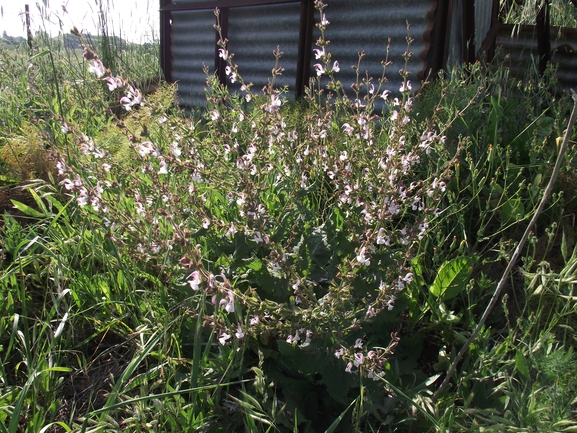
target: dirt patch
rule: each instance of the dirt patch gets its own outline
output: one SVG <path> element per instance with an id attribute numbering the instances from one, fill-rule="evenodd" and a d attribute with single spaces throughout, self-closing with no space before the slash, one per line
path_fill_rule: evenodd
<path id="1" fill-rule="evenodd" d="M 102 408 L 105 404 L 110 392 L 132 358 L 134 351 L 134 345 L 131 340 L 127 340 L 111 334 L 107 334 L 90 342 L 84 348 L 80 348 L 86 359 L 86 365 L 80 368 L 75 368 L 68 376 L 63 383 L 59 393 L 60 405 L 56 419 L 68 423 L 73 421 L 77 422 L 88 412 Z"/>

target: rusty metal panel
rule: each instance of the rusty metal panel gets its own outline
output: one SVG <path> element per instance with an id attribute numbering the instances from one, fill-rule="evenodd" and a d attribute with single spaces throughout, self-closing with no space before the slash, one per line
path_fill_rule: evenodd
<path id="1" fill-rule="evenodd" d="M 407 23 L 410 23 L 410 35 L 414 40 L 410 48 L 412 55 L 407 68 L 411 72 L 410 79 L 414 90 L 418 89 L 426 71 L 431 28 L 433 24 L 433 11 L 436 2 L 429 0 L 400 0 L 394 1 L 372 0 L 329 0 L 325 13 L 329 24 L 324 35 L 330 42 L 328 49 L 332 55 L 332 61 L 339 61 L 340 71 L 337 76 L 351 95 L 350 85 L 356 81 L 356 73 L 352 66 L 358 65 L 358 53 L 364 51 L 365 55 L 360 67 L 361 79 L 367 74 L 376 80 L 381 77 L 383 70 L 381 63 L 387 57 L 387 39 L 391 38 L 389 58 L 394 63 L 385 71 L 389 81 L 385 84 L 385 88 L 398 94 L 402 79 L 398 72 L 406 66 L 403 54 L 407 48 Z M 320 31 L 315 28 L 315 42 L 320 35 Z M 320 14 L 316 11 L 316 21 L 320 21 Z M 311 70 L 311 76 L 315 76 L 314 66 Z M 319 62 L 313 58 L 312 63 Z"/>
<path id="2" fill-rule="evenodd" d="M 535 26 L 522 26 L 518 32 L 513 30 L 513 25 L 502 25 L 497 35 L 496 42 L 496 62 L 502 62 L 510 69 L 511 75 L 523 80 L 529 70 L 538 71 L 538 47 Z M 552 62 L 557 66 L 557 75 L 560 84 L 564 89 L 577 88 L 577 42 L 577 29 L 561 29 L 551 27 L 551 36 Z"/>

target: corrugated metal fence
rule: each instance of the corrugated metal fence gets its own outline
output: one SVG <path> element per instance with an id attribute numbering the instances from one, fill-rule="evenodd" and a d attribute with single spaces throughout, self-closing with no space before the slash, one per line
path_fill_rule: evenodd
<path id="1" fill-rule="evenodd" d="M 273 50 L 279 46 L 283 54 L 279 65 L 286 70 L 274 83 L 278 86 L 288 86 L 291 94 L 300 95 L 311 76 L 315 75 L 314 64 L 318 62 L 312 54 L 314 44 L 321 32 L 313 25 L 321 19 L 310 0 L 256 0 L 178 1 L 162 1 L 163 39 L 165 56 L 163 69 L 169 80 L 178 82 L 181 104 L 186 107 L 203 105 L 206 77 L 202 67 L 207 66 L 211 74 L 216 72 L 224 83 L 226 79 L 216 45 L 217 36 L 213 26 L 215 22 L 214 8 L 221 8 L 221 24 L 229 43 L 229 50 L 235 53 L 234 59 L 245 82 L 252 82 L 256 90 L 267 84 L 275 61 Z M 415 90 L 426 74 L 433 25 L 435 0 L 399 0 L 394 2 L 379 0 L 329 0 L 325 12 L 330 24 L 326 32 L 332 59 L 338 61 L 341 69 L 337 77 L 348 89 L 356 80 L 356 72 L 350 67 L 358 64 L 358 53 L 364 51 L 366 55 L 361 65 L 361 78 L 367 74 L 378 80 L 384 71 L 381 62 L 387 57 L 387 42 L 391 39 L 389 58 L 394 63 L 387 72 L 389 81 L 385 88 L 397 92 L 402 81 L 398 71 L 406 66 L 402 56 L 406 49 L 407 22 L 414 40 L 410 49 L 413 54 L 408 65 Z"/>
<path id="2" fill-rule="evenodd" d="M 496 60 L 509 68 L 512 75 L 520 79 L 524 79 L 530 71 L 538 71 L 538 56 L 536 30 L 534 26 L 524 26 L 517 28 L 511 25 L 501 25 L 496 38 Z M 566 28 L 562 29 L 552 27 L 550 31 L 551 49 L 551 59 L 557 69 L 557 77 L 561 86 L 566 89 L 570 88 L 577 89 L 577 29 Z"/>
<path id="3" fill-rule="evenodd" d="M 330 23 L 325 35 L 330 42 L 329 49 L 333 59 L 340 63 L 340 71 L 336 76 L 350 93 L 350 86 L 357 78 L 352 66 L 358 64 L 358 53 L 363 51 L 365 55 L 360 70 L 362 79 L 367 74 L 376 80 L 381 77 L 383 70 L 381 63 L 387 57 L 387 42 L 391 39 L 389 58 L 394 64 L 388 68 L 386 88 L 397 93 L 402 80 L 398 72 L 404 65 L 403 54 L 406 50 L 407 22 L 413 42 L 410 49 L 413 54 L 408 64 L 414 91 L 428 75 L 453 64 L 474 61 L 479 55 L 510 55 L 512 72 L 522 74 L 542 52 L 549 53 L 548 46 L 552 48 L 552 60 L 559 63 L 559 78 L 564 87 L 575 86 L 577 82 L 577 55 L 567 41 L 577 40 L 577 29 L 551 30 L 550 38 L 536 37 L 535 26 L 522 28 L 520 34 L 511 36 L 511 27 L 498 23 L 499 0 L 324 0 L 328 6 L 324 11 Z M 284 54 L 279 63 L 285 72 L 275 82 L 276 86 L 288 86 L 289 95 L 301 95 L 311 76 L 315 76 L 313 48 L 320 33 L 314 24 L 321 19 L 311 0 L 161 0 L 161 58 L 163 70 L 167 81 L 178 82 L 180 102 L 186 108 L 205 104 L 206 75 L 202 68 L 207 67 L 210 74 L 217 73 L 222 83 L 227 82 L 224 61 L 218 56 L 217 35 L 213 26 L 216 22 L 214 11 L 217 6 L 221 11 L 221 26 L 245 82 L 252 82 L 255 90 L 267 85 L 275 60 L 273 52 L 278 46 Z M 238 84 L 227 83 L 234 89 Z"/>

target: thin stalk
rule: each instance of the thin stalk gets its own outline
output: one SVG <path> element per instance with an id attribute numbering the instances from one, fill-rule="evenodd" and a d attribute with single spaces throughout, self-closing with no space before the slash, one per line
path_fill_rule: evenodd
<path id="1" fill-rule="evenodd" d="M 441 385 L 433 395 L 432 400 L 437 401 L 447 386 L 452 376 L 455 372 L 457 365 L 463 357 L 471 344 L 479 334 L 485 322 L 499 298 L 500 294 L 511 271 L 517 261 L 534 225 L 542 212 L 548 199 L 552 192 L 561 167 L 564 154 L 568 146 L 569 140 L 573 126 L 577 117 L 577 93 L 572 89 L 572 96 L 574 101 L 574 105 L 557 159 L 553 172 L 539 204 L 531 220 L 513 254 L 499 282 L 487 307 L 475 329 L 457 355 Z"/>

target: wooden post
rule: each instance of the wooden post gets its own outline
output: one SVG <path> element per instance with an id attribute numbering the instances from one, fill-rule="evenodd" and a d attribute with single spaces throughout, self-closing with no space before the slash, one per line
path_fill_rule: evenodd
<path id="1" fill-rule="evenodd" d="M 550 28 L 550 23 L 549 0 L 543 0 L 541 5 L 537 4 L 538 10 L 536 18 L 536 32 L 538 44 L 539 65 L 539 71 L 540 75 L 543 75 L 546 69 L 547 65 L 551 60 Z"/>
<path id="2" fill-rule="evenodd" d="M 32 51 L 33 47 L 32 33 L 30 27 L 31 26 L 30 19 L 29 5 L 25 3 L 25 20 L 27 32 L 27 43 L 30 51 Z"/>

